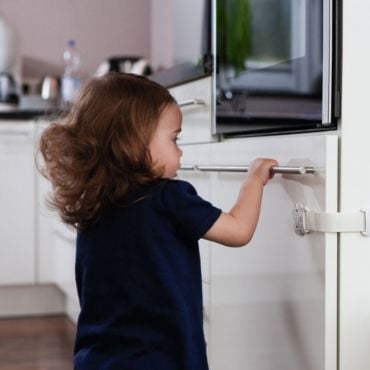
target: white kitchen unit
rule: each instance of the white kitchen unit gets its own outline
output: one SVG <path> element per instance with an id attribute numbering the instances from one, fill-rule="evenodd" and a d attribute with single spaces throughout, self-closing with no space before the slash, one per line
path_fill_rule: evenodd
<path id="1" fill-rule="evenodd" d="M 37 220 L 36 224 L 37 236 L 37 258 L 38 262 L 37 281 L 40 284 L 44 284 L 51 283 L 58 287 L 64 296 L 64 310 L 70 319 L 76 322 L 79 311 L 79 305 L 75 281 L 75 242 L 76 232 L 62 223 L 57 212 L 49 208 L 46 203 L 52 189 L 50 182 L 46 179 L 38 172 L 36 172 L 36 210 Z M 36 147 L 42 132 L 51 122 L 38 120 L 36 127 Z"/>
<path id="2" fill-rule="evenodd" d="M 0 121 L 0 161 L 1 165 L 0 188 L 0 220 L 1 224 L 0 231 L 0 317 L 49 314 L 59 314 L 64 312 L 65 298 L 63 294 L 55 285 L 50 275 L 50 270 L 53 266 L 53 260 L 49 257 L 53 250 L 50 239 L 43 251 L 40 247 L 40 239 L 44 239 L 39 233 L 40 210 L 38 202 L 40 197 L 39 188 L 38 174 L 35 168 L 35 141 L 37 137 L 37 122 L 33 118 L 20 120 L 12 119 Z"/>
<path id="3" fill-rule="evenodd" d="M 213 245 L 208 249 L 210 262 L 208 269 L 210 277 L 207 296 L 211 296 L 206 309 L 210 322 L 207 326 L 210 366 L 212 370 L 228 368 L 238 370 L 248 367 L 259 370 L 276 369 L 280 370 L 301 369 L 336 369 L 337 311 L 337 238 L 335 234 L 312 234 L 301 236 L 295 232 L 294 211 L 296 203 L 302 202 L 317 212 L 337 212 L 338 157 L 337 136 L 316 135 L 312 136 L 294 136 L 273 138 L 233 139 L 218 143 L 181 147 L 184 151 L 184 164 L 189 163 L 191 154 L 195 152 L 199 154 L 196 165 L 246 165 L 257 156 L 278 158 L 281 166 L 313 166 L 316 170 L 315 174 L 278 175 L 266 186 L 260 222 L 254 238 L 248 247 L 236 249 Z M 215 205 L 227 211 L 231 208 L 235 201 L 245 174 L 215 172 L 195 174 L 192 182 L 197 186 L 197 177 L 202 176 L 203 188 L 207 182 L 211 190 L 208 198 Z M 191 180 L 189 173 L 184 171 L 180 177 Z"/>
<path id="4" fill-rule="evenodd" d="M 182 122 L 183 124 L 182 131 L 179 137 L 179 144 L 189 144 L 217 141 L 217 137 L 213 136 L 211 128 L 209 123 L 213 107 L 212 101 L 213 97 L 212 90 L 212 77 L 208 77 L 171 88 L 171 93 L 182 109 Z"/>
<path id="5" fill-rule="evenodd" d="M 2 170 L 0 178 L 0 220 L 1 224 L 0 231 L 0 317 L 67 313 L 72 317 L 76 316 L 76 309 L 59 282 L 66 280 L 60 274 L 61 269 L 73 277 L 73 260 L 69 266 L 57 253 L 57 239 L 53 232 L 53 228 L 60 223 L 56 214 L 46 207 L 45 198 L 51 186 L 38 172 L 35 167 L 35 151 L 40 132 L 47 126 L 48 122 L 30 118 L 21 120 L 10 119 L 0 121 L 0 161 Z"/>
<path id="6" fill-rule="evenodd" d="M 36 226 L 37 241 L 36 245 L 37 253 L 37 264 L 38 266 L 36 278 L 38 283 L 53 283 L 55 280 L 55 266 L 54 249 L 55 239 L 53 231 L 56 224 L 60 222 L 57 212 L 50 209 L 47 205 L 47 200 L 51 190 L 51 183 L 35 168 L 35 175 L 36 189 L 35 194 Z M 50 123 L 50 122 L 40 119 L 36 121 L 35 128 L 35 153 L 37 150 L 38 142 L 42 132 Z M 41 157 L 38 153 L 37 160 L 41 163 Z"/>
<path id="7" fill-rule="evenodd" d="M 19 284 L 29 284 L 35 282 L 36 264 L 36 257 L 34 252 L 35 238 L 34 222 L 35 218 L 35 203 L 34 166 L 33 121 L 10 121 L 0 123 L 0 162 L 1 166 L 0 189 L 0 285 Z"/>
<path id="8" fill-rule="evenodd" d="M 62 223 L 60 223 L 55 225 L 53 230 L 54 240 L 53 249 L 54 257 L 54 282 L 65 295 L 65 314 L 76 323 L 80 309 L 75 280 L 75 274 L 76 232 Z"/>
<path id="9" fill-rule="evenodd" d="M 51 188 L 50 184 L 37 170 L 35 166 L 35 155 L 40 134 L 49 123 L 37 120 L 24 120 L 16 121 L 12 120 L 7 122 L 1 121 L 0 126 L 0 158 L 3 172 L 0 179 L 1 199 L 1 209 L 0 214 L 2 227 L 0 235 L 2 255 L 0 260 L 3 265 L 0 271 L 0 283 L 4 285 L 13 284 L 23 284 L 50 283 L 54 282 L 53 236 L 52 232 L 54 224 L 59 222 L 57 214 L 46 207 L 46 198 Z"/>
<path id="10" fill-rule="evenodd" d="M 367 19 L 370 9 L 370 2 L 363 0 L 343 0 L 342 107 L 338 130 L 324 132 L 256 137 L 227 138 L 219 142 L 184 144 L 182 165 L 217 166 L 248 165 L 255 157 L 274 157 L 283 166 L 312 166 L 315 170 L 314 174 L 277 175 L 265 188 L 260 221 L 251 245 L 237 249 L 232 249 L 212 244 L 202 256 L 207 263 L 206 272 L 209 282 L 206 294 L 209 299 L 206 308 L 209 317 L 207 341 L 211 369 L 254 370 L 368 370 L 370 366 L 370 296 L 367 292 L 370 281 L 370 244 L 369 231 L 370 147 L 368 143 L 370 135 L 369 121 L 370 49 L 364 47 L 370 37 L 370 25 Z M 237 195 L 243 177 L 242 173 L 202 172 L 199 168 L 195 172 L 181 171 L 178 175 L 200 187 L 200 194 L 225 210 L 230 209 Z M 316 217 L 308 221 L 315 230 L 301 236 L 295 233 L 295 208 L 297 203 L 305 204 Z"/>

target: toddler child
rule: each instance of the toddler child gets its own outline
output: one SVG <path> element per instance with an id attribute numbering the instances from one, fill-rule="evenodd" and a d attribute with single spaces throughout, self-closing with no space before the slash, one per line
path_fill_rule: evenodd
<path id="1" fill-rule="evenodd" d="M 271 176 L 270 168 L 278 163 L 271 159 L 257 159 L 251 164 L 235 204 L 229 212 L 223 212 L 198 196 L 193 186 L 187 182 L 176 179 L 182 153 L 176 142 L 181 129 L 181 112 L 174 99 L 165 88 L 146 78 L 129 74 L 114 73 L 90 80 L 80 92 L 68 115 L 45 130 L 41 138 L 40 147 L 44 162 L 43 172 L 53 185 L 51 205 L 58 210 L 63 222 L 77 228 L 76 280 L 81 309 L 77 325 L 74 359 L 74 370 L 208 370 L 203 327 L 201 273 L 198 240 L 202 238 L 235 247 L 245 245 L 252 238 L 259 215 L 263 188 Z"/>

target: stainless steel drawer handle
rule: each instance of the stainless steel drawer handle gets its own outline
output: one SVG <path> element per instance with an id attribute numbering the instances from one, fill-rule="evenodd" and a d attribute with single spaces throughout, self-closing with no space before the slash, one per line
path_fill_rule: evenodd
<path id="1" fill-rule="evenodd" d="M 247 172 L 250 166 L 242 166 L 234 165 L 236 166 L 206 165 L 182 165 L 179 170 L 191 171 L 214 172 Z M 308 167 L 302 166 L 298 167 L 284 166 L 276 166 L 272 168 L 272 173 L 281 174 L 297 174 L 301 175 L 306 174 L 314 174 L 315 172 L 314 167 Z"/>
<path id="2" fill-rule="evenodd" d="M 27 137 L 31 135 L 32 133 L 31 131 L 23 130 L 22 131 L 18 130 L 10 130 L 12 129 L 6 130 L 8 129 L 2 130 L 0 128 L 0 136 L 27 136 Z"/>
<path id="3" fill-rule="evenodd" d="M 196 106 L 202 106 L 206 105 L 205 101 L 201 99 L 197 99 L 195 98 L 193 99 L 192 99 L 184 101 L 178 103 L 179 107 Z"/>

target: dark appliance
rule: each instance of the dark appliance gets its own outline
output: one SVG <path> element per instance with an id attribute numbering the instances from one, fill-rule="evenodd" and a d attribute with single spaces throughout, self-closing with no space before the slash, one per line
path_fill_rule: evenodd
<path id="1" fill-rule="evenodd" d="M 337 120 L 340 114 L 340 48 L 341 4 L 340 0 L 216 0 L 213 15 L 216 20 L 213 25 L 215 58 L 217 74 L 215 79 L 216 101 L 216 122 L 213 128 L 214 133 L 228 135 L 232 134 L 253 135 L 335 129 Z"/>
<path id="2" fill-rule="evenodd" d="M 152 72 L 151 66 L 146 58 L 137 56 L 111 56 L 99 66 L 95 74 L 97 76 L 101 76 L 109 72 L 118 72 L 131 73 L 141 75 L 150 75 Z"/>
<path id="3" fill-rule="evenodd" d="M 17 85 L 15 79 L 12 75 L 8 73 L 3 72 L 1 73 L 0 74 L 0 104 L 5 104 L 16 105 L 18 102 L 19 98 Z"/>

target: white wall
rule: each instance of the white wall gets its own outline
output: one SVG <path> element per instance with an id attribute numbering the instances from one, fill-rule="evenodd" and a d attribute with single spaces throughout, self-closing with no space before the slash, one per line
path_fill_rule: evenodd
<path id="1" fill-rule="evenodd" d="M 151 4 L 151 57 L 151 62 L 154 69 L 162 69 L 170 67 L 173 62 L 173 42 L 174 38 L 172 33 L 174 25 L 173 20 L 173 0 L 154 0 L 150 2 Z"/>
<path id="2" fill-rule="evenodd" d="M 151 29 L 151 61 L 155 69 L 168 68 L 183 62 L 188 62 L 192 57 L 194 64 L 199 57 L 202 45 L 202 39 L 201 39 L 204 14 L 205 0 L 153 0 L 151 3 L 151 14 L 152 18 Z"/>
<path id="3" fill-rule="evenodd" d="M 353 212 L 366 207 L 370 208 L 370 115 L 369 111 L 370 97 L 370 25 L 369 21 L 370 5 L 369 0 L 343 0 L 343 83 L 342 116 L 341 129 L 342 133 L 341 144 L 341 150 L 340 211 L 345 212 Z M 370 369 L 370 259 L 370 238 L 363 237 L 358 233 L 340 235 L 340 300 L 339 313 L 340 317 L 339 360 L 339 370 L 366 370 Z"/>
<path id="4" fill-rule="evenodd" d="M 181 32 L 174 32 L 174 63 L 188 62 L 191 57 L 195 63 L 199 55 L 202 48 L 202 38 L 198 37 L 202 34 L 202 29 L 204 18 L 204 10 L 205 2 L 198 0 L 189 0 L 185 1 L 181 0 L 174 0 L 174 13 L 173 17 L 176 25 Z"/>
<path id="5" fill-rule="evenodd" d="M 92 74 L 105 57 L 115 55 L 137 55 L 150 57 L 150 8 L 151 0 L 11 0 L 0 0 L 0 13 L 10 22 L 17 31 L 21 39 L 23 74 L 27 77 L 36 77 L 48 74 L 60 74 L 62 70 L 62 54 L 66 41 L 71 38 L 76 38 L 80 50 L 82 62 L 81 69 L 83 75 L 87 76 Z"/>

